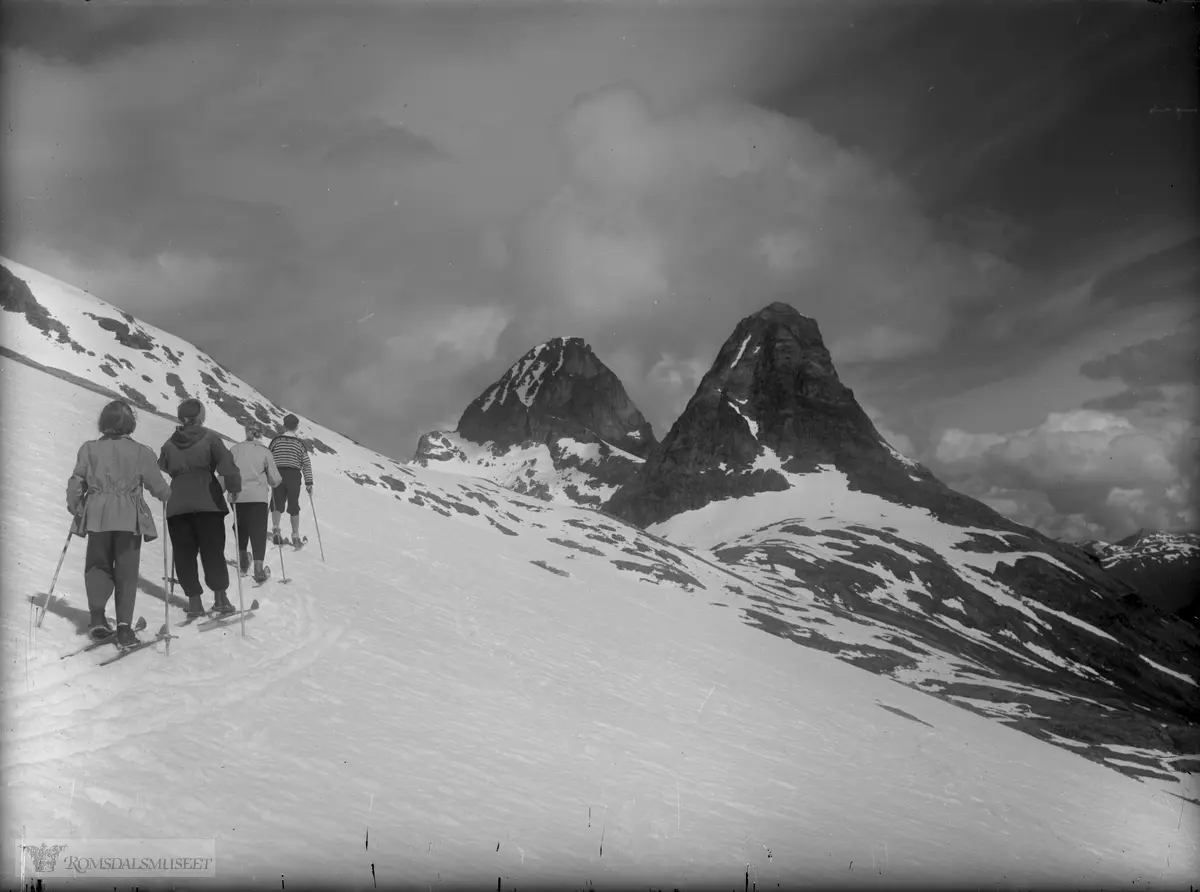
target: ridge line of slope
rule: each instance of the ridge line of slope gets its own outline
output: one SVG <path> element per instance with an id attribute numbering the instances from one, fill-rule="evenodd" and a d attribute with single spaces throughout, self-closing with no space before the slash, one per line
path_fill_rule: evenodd
<path id="1" fill-rule="evenodd" d="M 0 344 L 0 357 L 11 359 L 39 372 L 55 377 L 105 397 L 122 400 L 133 405 L 141 412 L 178 425 L 179 419 L 148 405 L 143 401 L 118 392 L 88 379 L 62 369 L 52 368 L 16 352 Z M 219 431 L 213 430 L 226 442 L 236 442 L 233 438 Z"/>

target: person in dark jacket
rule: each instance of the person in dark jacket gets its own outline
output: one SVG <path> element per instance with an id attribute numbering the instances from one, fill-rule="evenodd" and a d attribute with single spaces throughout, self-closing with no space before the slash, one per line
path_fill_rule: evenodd
<path id="1" fill-rule="evenodd" d="M 124 648 L 140 643 L 132 628 L 139 573 L 142 540 L 149 542 L 158 537 L 153 517 L 142 495 L 143 487 L 165 503 L 172 491 L 156 465 L 152 450 L 130 438 L 136 427 L 136 417 L 130 405 L 121 399 L 107 403 L 100 415 L 98 425 L 101 438 L 83 443 L 78 452 L 75 467 L 67 485 L 67 508 L 76 519 L 72 531 L 87 538 L 84 579 L 90 615 L 89 636 L 98 641 L 114 634 L 105 614 L 108 601 L 115 593 L 118 646 Z"/>
<path id="2" fill-rule="evenodd" d="M 240 473 L 232 455 L 217 433 L 204 427 L 205 413 L 203 405 L 197 399 L 184 399 L 176 413 L 181 423 L 160 451 L 158 466 L 172 478 L 172 492 L 166 508 L 167 524 L 174 553 L 175 573 L 189 601 L 187 616 L 194 617 L 205 615 L 196 557 L 204 569 L 204 582 L 214 593 L 212 612 L 223 614 L 236 612 L 227 597 L 229 574 L 225 558 L 225 518 L 229 511 L 218 475 L 223 479 L 225 491 L 234 496 L 241 490 Z"/>

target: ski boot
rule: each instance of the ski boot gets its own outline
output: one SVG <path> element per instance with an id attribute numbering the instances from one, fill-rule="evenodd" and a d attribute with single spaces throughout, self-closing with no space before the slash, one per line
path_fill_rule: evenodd
<path id="1" fill-rule="evenodd" d="M 290 543 L 292 547 L 298 549 L 302 547 L 305 541 L 298 535 L 293 535 Z"/>
<path id="2" fill-rule="evenodd" d="M 249 572 L 251 564 L 251 560 L 250 553 L 246 551 L 241 551 L 239 554 L 239 571 L 242 576 L 246 576 Z"/>
<path id="3" fill-rule="evenodd" d="M 237 609 L 229 602 L 225 591 L 218 591 L 214 593 L 214 603 L 210 612 L 214 614 L 221 615 L 236 613 Z"/>
<path id="4" fill-rule="evenodd" d="M 281 546 L 284 542 L 280 529 L 277 528 L 273 530 L 272 539 L 272 544 L 276 546 Z"/>
<path id="5" fill-rule="evenodd" d="M 103 613 L 92 613 L 90 620 L 88 634 L 91 639 L 95 641 L 105 640 L 114 634 L 113 628 Z"/>
<path id="6" fill-rule="evenodd" d="M 254 582 L 260 585 L 264 583 L 270 576 L 270 568 L 260 562 L 258 562 L 255 567 L 253 576 Z"/>
<path id="7" fill-rule="evenodd" d="M 197 595 L 195 596 L 189 596 L 189 603 L 186 614 L 188 619 L 195 619 L 203 617 L 207 615 L 207 611 L 203 608 L 202 596 Z"/>
<path id="8" fill-rule="evenodd" d="M 130 648 L 142 643 L 130 625 L 121 623 L 117 627 L 116 635 L 117 641 L 117 646 L 122 649 Z"/>

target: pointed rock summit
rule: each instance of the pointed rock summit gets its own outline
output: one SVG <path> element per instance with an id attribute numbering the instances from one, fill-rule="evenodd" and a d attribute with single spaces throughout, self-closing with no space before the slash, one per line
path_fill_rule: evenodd
<path id="1" fill-rule="evenodd" d="M 849 389 L 840 381 L 816 321 L 778 301 L 741 320 L 723 346 L 675 425 L 644 465 L 636 479 L 616 493 L 604 509 L 644 527 L 720 499 L 789 489 L 785 473 L 802 474 L 833 466 L 848 477 L 851 488 L 931 510 L 942 520 L 1008 530 L 1014 526 L 983 504 L 949 489 L 918 463 L 903 457 L 882 438 Z"/>
<path id="2" fill-rule="evenodd" d="M 491 441 L 501 445 L 512 445 L 531 440 L 544 441 L 565 437 L 587 441 L 598 438 L 622 450 L 641 457 L 655 444 L 651 427 L 627 395 L 618 377 L 596 357 L 591 348 L 580 338 L 556 338 L 527 352 L 496 382 L 467 407 L 458 424 L 457 433 L 476 443 Z"/>
<path id="3" fill-rule="evenodd" d="M 635 474 L 643 459 L 657 444 L 651 427 L 628 396 L 618 377 L 596 357 L 590 346 L 581 338 L 555 338 L 528 351 L 465 409 L 454 432 L 436 431 L 423 435 L 413 460 L 425 466 L 452 467 L 485 477 L 521 492 L 550 500 L 560 496 L 574 503 L 598 506 Z"/>

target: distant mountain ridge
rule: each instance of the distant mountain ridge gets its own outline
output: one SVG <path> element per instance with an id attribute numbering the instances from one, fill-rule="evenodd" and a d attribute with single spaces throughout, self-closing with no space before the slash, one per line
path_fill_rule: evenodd
<path id="1" fill-rule="evenodd" d="M 1114 577 L 1132 586 L 1150 603 L 1164 612 L 1195 622 L 1199 621 L 1200 595 L 1200 533 L 1169 533 L 1143 529 L 1115 543 L 1090 540 L 1080 543 L 1080 547 L 1097 558 L 1103 568 Z"/>

